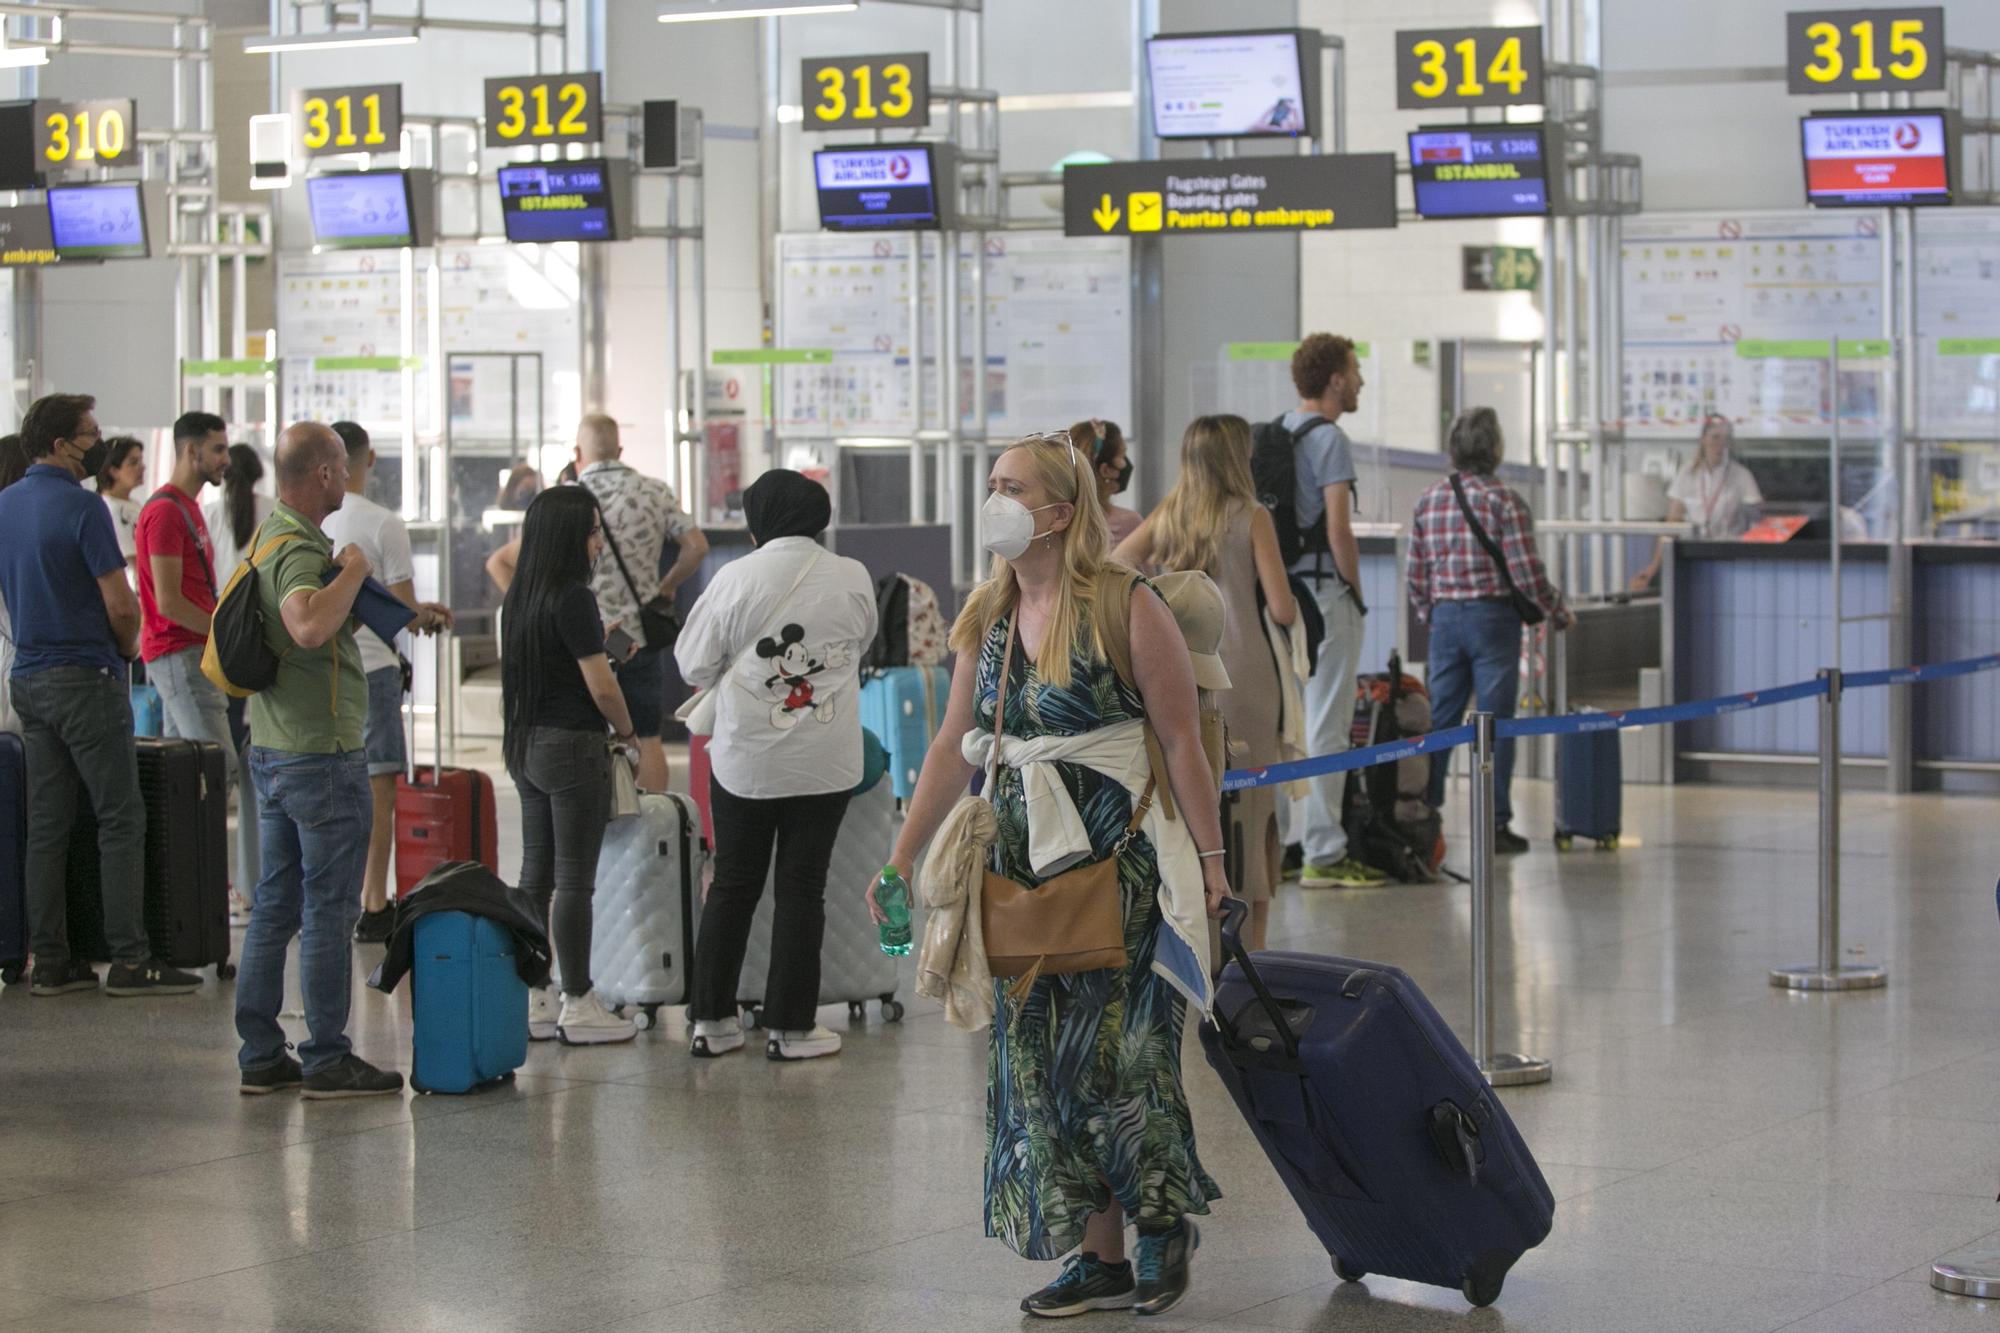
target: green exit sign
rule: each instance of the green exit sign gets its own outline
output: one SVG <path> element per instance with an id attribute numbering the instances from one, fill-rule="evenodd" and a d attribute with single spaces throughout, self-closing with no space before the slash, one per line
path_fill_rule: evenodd
<path id="1" fill-rule="evenodd" d="M 1462 289 L 1468 291 L 1533 291 L 1538 288 L 1542 265 L 1538 253 L 1533 248 L 1504 246 L 1464 246 L 1462 250 Z"/>

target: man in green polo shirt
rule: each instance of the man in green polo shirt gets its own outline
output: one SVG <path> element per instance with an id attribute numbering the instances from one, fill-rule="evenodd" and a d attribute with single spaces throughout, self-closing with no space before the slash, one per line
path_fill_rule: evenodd
<path id="1" fill-rule="evenodd" d="M 261 872 L 239 962 L 235 1009 L 242 1093 L 261 1094 L 298 1086 L 311 1099 L 391 1094 L 401 1090 L 402 1075 L 377 1069 L 354 1054 L 346 1030 L 351 1001 L 351 939 L 373 816 L 363 739 L 368 692 L 351 624 L 352 605 L 370 569 L 360 550 L 349 544 L 336 555 L 319 524 L 343 503 L 348 473 L 346 447 L 326 425 L 298 422 L 282 433 L 275 458 L 279 502 L 249 547 L 258 574 L 266 640 L 281 661 L 277 679 L 251 699 L 249 769 L 257 793 L 262 847 Z M 300 979 L 308 1036 L 292 1059 L 278 1018 L 284 995 L 285 953 L 294 934 L 300 937 Z"/>

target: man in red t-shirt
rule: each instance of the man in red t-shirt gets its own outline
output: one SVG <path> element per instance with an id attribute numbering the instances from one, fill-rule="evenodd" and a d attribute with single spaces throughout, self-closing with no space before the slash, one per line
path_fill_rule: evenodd
<path id="1" fill-rule="evenodd" d="M 237 779 L 237 757 L 229 729 L 226 697 L 200 670 L 218 592 L 214 577 L 213 548 L 199 502 L 202 486 L 220 483 L 228 460 L 227 426 L 220 416 L 193 410 L 182 415 L 173 426 L 175 453 L 172 475 L 144 505 L 136 529 L 136 560 L 142 616 L 141 655 L 162 702 L 164 735 L 216 743 L 223 748 L 228 785 L 233 789 Z M 258 867 L 238 867 L 233 884 L 254 884 Z"/>

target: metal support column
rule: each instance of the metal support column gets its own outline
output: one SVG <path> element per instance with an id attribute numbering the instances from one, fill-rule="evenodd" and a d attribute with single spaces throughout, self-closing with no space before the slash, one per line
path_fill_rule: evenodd
<path id="1" fill-rule="evenodd" d="M 1778 988 L 1813 991 L 1873 989 L 1886 985 L 1886 968 L 1865 963 L 1843 964 L 1840 953 L 1840 840 L 1841 754 L 1840 711 L 1843 676 L 1837 665 L 1819 672 L 1828 689 L 1820 700 L 1819 868 L 1818 961 L 1813 965 L 1772 970 L 1770 983 Z"/>
<path id="2" fill-rule="evenodd" d="M 925 401 L 923 357 L 924 312 L 923 307 L 924 233 L 911 233 L 909 239 L 909 351 L 911 434 L 909 450 L 909 521 L 912 526 L 925 523 L 925 447 L 920 436 L 924 428 Z"/>
<path id="3" fill-rule="evenodd" d="M 1481 711 L 1471 715 L 1475 732 L 1470 810 L 1471 834 L 1472 1031 L 1474 1060 L 1490 1084 L 1497 1087 L 1547 1083 L 1553 1076 L 1552 1062 L 1532 1056 L 1495 1052 L 1492 963 L 1492 904 L 1495 845 L 1495 810 L 1494 773 L 1495 719 L 1492 713 Z"/>

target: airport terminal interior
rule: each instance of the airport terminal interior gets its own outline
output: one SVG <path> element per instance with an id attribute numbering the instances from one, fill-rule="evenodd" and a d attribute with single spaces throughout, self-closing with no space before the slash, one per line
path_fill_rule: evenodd
<path id="1" fill-rule="evenodd" d="M 1959 1333 L 2000 1318 L 2000 460 L 2000 4 L 1852 8 L 1776 0 L 10 0 L 0 4 L 0 347 L 11 403 L 0 472 L 0 1330 L 884 1330 L 1078 1328 Z M 1125 626 L 1089 618 L 1108 593 L 1134 598 Z"/>

